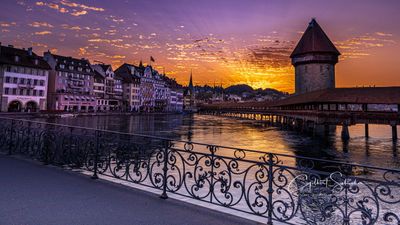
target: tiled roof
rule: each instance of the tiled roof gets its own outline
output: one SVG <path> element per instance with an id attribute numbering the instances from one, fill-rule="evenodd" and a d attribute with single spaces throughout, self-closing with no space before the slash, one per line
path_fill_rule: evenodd
<path id="1" fill-rule="evenodd" d="M 360 88 L 342 88 L 328 89 L 316 91 L 311 92 L 299 95 L 295 95 L 282 100 L 278 101 L 273 104 L 275 106 L 280 106 L 301 104 L 312 103 L 344 103 L 367 104 L 400 104 L 400 87 L 364 87 Z"/>
<path id="2" fill-rule="evenodd" d="M 315 19 L 312 20 L 295 48 L 290 57 L 292 58 L 299 55 L 310 53 L 327 53 L 336 55 L 340 55 L 340 53 L 322 29 Z"/>
<path id="3" fill-rule="evenodd" d="M 140 78 L 136 76 L 131 74 L 130 67 L 134 67 L 134 65 L 129 64 L 125 63 L 122 65 L 114 71 L 116 79 L 117 78 L 121 78 L 123 82 L 128 83 L 132 83 L 134 78 L 138 78 L 136 79 Z"/>
<path id="4" fill-rule="evenodd" d="M 101 64 L 98 65 L 104 70 L 102 71 L 106 72 L 107 71 L 110 66 L 111 68 L 111 65 Z"/>
<path id="5" fill-rule="evenodd" d="M 14 65 L 19 66 L 42 69 L 47 70 L 51 70 L 51 69 L 47 62 L 41 57 L 32 52 L 29 55 L 29 50 L 20 49 L 9 46 L 0 46 L 0 64 Z M 17 55 L 18 57 L 18 61 L 14 60 Z"/>
<path id="6" fill-rule="evenodd" d="M 57 63 L 55 68 L 57 71 L 61 71 L 79 73 L 90 75 L 95 75 L 94 71 L 91 67 L 90 62 L 86 59 L 80 59 L 69 57 L 52 54 Z M 64 66 L 64 68 L 59 67 L 62 63 Z M 82 72 L 78 70 L 79 67 L 82 68 Z M 72 66 L 72 69 L 70 69 L 70 66 Z M 87 72 L 87 69 L 89 69 L 89 72 Z"/>

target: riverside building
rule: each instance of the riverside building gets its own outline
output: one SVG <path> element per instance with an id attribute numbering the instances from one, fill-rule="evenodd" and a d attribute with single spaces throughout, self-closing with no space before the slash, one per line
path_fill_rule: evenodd
<path id="1" fill-rule="evenodd" d="M 124 103 L 126 101 L 127 109 L 131 111 L 152 112 L 181 112 L 183 104 L 183 94 L 176 82 L 165 75 L 159 73 L 150 66 L 145 66 L 141 63 L 137 66 L 126 63 L 122 65 L 115 71 L 116 77 L 120 77 L 123 81 L 123 89 Z"/>
<path id="2" fill-rule="evenodd" d="M 65 111 L 94 111 L 96 106 L 96 97 L 93 90 L 95 73 L 87 59 L 80 59 L 52 54 L 49 52 L 44 52 L 44 58 L 48 63 L 52 69 L 49 74 L 48 97 L 48 110 Z"/>
<path id="3" fill-rule="evenodd" d="M 95 64 L 97 65 L 92 65 L 92 67 L 96 73 L 94 81 L 94 91 L 97 98 L 96 111 L 114 111 L 122 109 L 122 84 L 121 79 L 116 79 L 115 74 L 113 70 L 111 65 L 99 64 Z"/>
<path id="4" fill-rule="evenodd" d="M 135 74 L 135 66 L 130 64 L 124 63 L 126 64 L 121 65 L 115 72 L 115 77 L 121 80 L 122 81 L 123 103 L 123 108 L 128 111 L 137 112 L 139 111 L 140 107 L 140 77 Z"/>
<path id="5" fill-rule="evenodd" d="M 12 46 L 2 46 L 0 42 L 0 110 L 3 112 L 34 112 L 46 109 L 46 101 L 48 77 L 51 68 L 43 58 L 33 53 L 32 48 L 24 49 L 19 49 Z"/>

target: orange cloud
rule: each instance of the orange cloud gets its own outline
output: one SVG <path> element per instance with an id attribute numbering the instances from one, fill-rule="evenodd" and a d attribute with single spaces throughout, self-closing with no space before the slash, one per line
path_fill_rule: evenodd
<path id="1" fill-rule="evenodd" d="M 88 12 L 85 10 L 81 10 L 83 11 L 76 11 L 72 13 L 71 14 L 71 15 L 76 16 L 86 15 Z"/>
<path id="2" fill-rule="evenodd" d="M 34 3 L 38 6 L 46 6 L 50 8 L 59 11 L 57 12 L 65 13 L 70 12 L 65 8 L 61 7 L 57 4 L 53 3 L 47 3 L 39 1 L 39 2 Z"/>
<path id="3" fill-rule="evenodd" d="M 35 22 L 28 24 L 29 26 L 38 28 L 43 27 L 53 28 L 54 26 L 46 22 Z"/>
<path id="4" fill-rule="evenodd" d="M 100 11 L 105 11 L 105 9 L 104 8 L 94 7 L 93 6 L 89 6 L 82 4 L 71 2 L 66 0 L 62 0 L 60 3 L 65 6 L 76 8 L 80 8 L 85 10 Z"/>
<path id="5" fill-rule="evenodd" d="M 0 22 L 0 27 L 9 27 L 17 25 L 16 24 L 16 22 Z"/>
<path id="6" fill-rule="evenodd" d="M 48 35 L 53 33 L 50 31 L 41 31 L 39 32 L 35 32 L 34 35 Z"/>

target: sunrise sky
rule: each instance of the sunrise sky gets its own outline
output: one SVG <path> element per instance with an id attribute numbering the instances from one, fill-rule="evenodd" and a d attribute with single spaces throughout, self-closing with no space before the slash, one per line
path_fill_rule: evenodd
<path id="1" fill-rule="evenodd" d="M 166 74 L 184 85 L 188 82 L 190 69 L 193 69 L 194 83 L 198 85 L 217 83 L 226 86 L 242 83 L 246 83 L 256 88 L 274 88 L 284 91 L 294 92 L 294 71 L 290 63 L 289 55 L 313 16 L 342 53 L 337 67 L 336 82 L 338 87 L 370 85 L 383 86 L 400 85 L 400 12 L 400 0 L 394 0 L 225 0 L 98 0 L 53 0 L 49 1 L 21 0 L 1 0 L 0 24 L 2 45 L 12 44 L 17 47 L 33 47 L 34 51 L 40 55 L 49 49 L 54 53 L 110 63 L 115 69 L 124 62 L 137 64 L 142 59 L 145 64 L 149 63 L 149 59 L 152 55 L 156 62 L 152 64 L 161 72 L 165 69 Z"/>

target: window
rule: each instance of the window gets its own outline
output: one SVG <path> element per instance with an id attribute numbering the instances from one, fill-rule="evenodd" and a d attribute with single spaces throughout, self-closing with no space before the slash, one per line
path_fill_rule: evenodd
<path id="1" fill-rule="evenodd" d="M 39 83 L 40 81 L 40 86 L 44 86 L 44 80 L 40 80 Z"/>
<path id="2" fill-rule="evenodd" d="M 33 84 L 33 85 L 37 85 L 38 84 L 38 80 L 36 79 L 34 79 Z"/>
<path id="3" fill-rule="evenodd" d="M 29 89 L 26 90 L 26 95 L 29 96 L 31 95 L 31 90 Z"/>
<path id="4" fill-rule="evenodd" d="M 6 77 L 5 79 L 5 83 L 10 83 L 10 77 Z"/>
<path id="5" fill-rule="evenodd" d="M 37 90 L 34 89 L 33 92 L 33 96 L 36 96 L 37 94 Z"/>
<path id="6" fill-rule="evenodd" d="M 18 83 L 18 78 L 14 77 L 13 79 L 13 83 L 16 84 Z"/>
<path id="7" fill-rule="evenodd" d="M 24 95 L 24 90 L 22 89 L 19 90 L 19 95 Z"/>
<path id="8" fill-rule="evenodd" d="M 27 79 L 27 84 L 30 85 L 31 83 L 31 79 Z"/>
<path id="9" fill-rule="evenodd" d="M 64 64 L 60 64 L 60 68 L 63 69 L 65 68 L 65 65 Z"/>
<path id="10" fill-rule="evenodd" d="M 20 78 L 20 82 L 18 83 L 22 84 L 25 84 L 25 78 Z"/>
<path id="11" fill-rule="evenodd" d="M 43 96 L 44 93 L 43 90 L 39 90 L 39 96 Z"/>
<path id="12" fill-rule="evenodd" d="M 17 89 L 15 88 L 12 89 L 12 94 L 15 95 L 17 94 Z"/>
<path id="13" fill-rule="evenodd" d="M 9 93 L 9 88 L 5 88 L 4 90 L 4 94 L 8 95 Z"/>
<path id="14" fill-rule="evenodd" d="M 7 66 L 6 69 L 7 72 L 11 72 L 11 66 Z"/>

